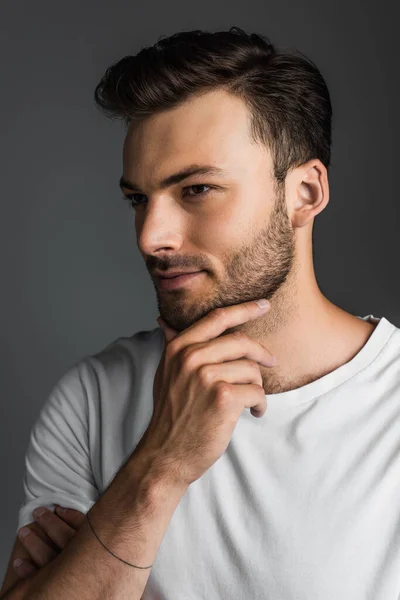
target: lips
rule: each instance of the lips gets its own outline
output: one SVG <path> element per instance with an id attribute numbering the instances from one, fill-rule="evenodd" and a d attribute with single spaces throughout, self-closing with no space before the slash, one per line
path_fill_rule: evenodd
<path id="1" fill-rule="evenodd" d="M 172 274 L 162 274 L 164 275 L 158 274 L 157 276 L 164 279 L 175 278 L 184 275 L 186 275 L 196 273 L 201 271 L 193 271 L 191 272 L 176 272 Z"/>
<path id="2" fill-rule="evenodd" d="M 188 286 L 191 286 L 193 282 L 200 278 L 201 275 L 206 273 L 202 270 L 200 271 L 192 272 L 180 274 L 175 276 L 164 277 L 160 276 L 158 278 L 158 286 L 160 290 L 167 291 L 174 290 Z"/>

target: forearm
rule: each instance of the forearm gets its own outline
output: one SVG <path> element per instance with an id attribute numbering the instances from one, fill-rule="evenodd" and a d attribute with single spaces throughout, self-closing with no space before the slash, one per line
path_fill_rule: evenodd
<path id="1" fill-rule="evenodd" d="M 184 493 L 183 490 L 169 484 L 165 476 L 154 472 L 153 462 L 142 454 L 140 458 L 133 455 L 118 473 L 107 489 L 88 513 L 93 527 L 103 544 L 117 556 L 134 565 L 146 567 L 153 564 L 160 545 L 172 516 Z M 49 600 L 55 598 L 59 600 L 79 600 L 122 599 L 140 600 L 148 579 L 151 569 L 137 569 L 122 562 L 107 552 L 94 535 L 86 519 L 67 547 L 50 563 L 38 572 L 32 581 L 27 594 L 22 597 L 31 600 Z"/>

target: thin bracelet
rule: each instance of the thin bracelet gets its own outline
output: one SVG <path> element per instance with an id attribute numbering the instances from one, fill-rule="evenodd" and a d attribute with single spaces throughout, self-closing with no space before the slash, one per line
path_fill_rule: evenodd
<path id="1" fill-rule="evenodd" d="M 122 562 L 123 562 L 128 565 L 139 569 L 147 569 L 152 567 L 154 565 L 150 565 L 149 567 L 139 567 L 128 562 L 118 557 L 112 552 L 106 548 L 106 547 L 97 535 L 93 528 L 93 527 L 89 519 L 88 513 L 86 513 L 86 516 L 89 524 L 94 534 L 98 540 L 106 550 L 116 558 Z"/>

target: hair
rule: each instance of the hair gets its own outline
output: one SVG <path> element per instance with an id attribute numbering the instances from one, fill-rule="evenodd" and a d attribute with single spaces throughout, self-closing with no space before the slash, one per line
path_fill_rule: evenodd
<path id="1" fill-rule="evenodd" d="M 232 27 L 228 31 L 208 32 L 199 30 L 180 32 L 166 38 L 162 35 L 153 46 L 143 48 L 135 55 L 126 56 L 108 68 L 96 87 L 94 94 L 95 103 L 109 119 L 122 119 L 125 124 L 177 106 L 190 98 L 213 90 L 222 89 L 242 99 L 249 109 L 251 139 L 266 146 L 272 154 L 274 176 L 278 186 L 284 182 L 288 171 L 314 158 L 318 159 L 329 169 L 331 154 L 331 132 L 332 110 L 328 88 L 317 66 L 298 50 L 277 49 L 266 36 L 246 33 L 238 27 Z"/>

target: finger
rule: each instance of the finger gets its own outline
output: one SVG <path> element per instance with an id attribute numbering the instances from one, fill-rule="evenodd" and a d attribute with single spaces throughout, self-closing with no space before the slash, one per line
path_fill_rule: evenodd
<path id="1" fill-rule="evenodd" d="M 85 518 L 85 514 L 75 509 L 70 508 L 66 507 L 62 507 L 57 504 L 55 510 L 56 515 L 60 517 L 64 521 L 74 529 L 77 530 L 82 524 Z"/>
<path id="2" fill-rule="evenodd" d="M 167 343 L 173 339 L 175 338 L 178 333 L 177 331 L 167 325 L 165 321 L 160 317 L 156 319 L 164 333 L 165 339 Z"/>
<path id="3" fill-rule="evenodd" d="M 231 384 L 254 384 L 263 387 L 263 382 L 259 366 L 256 362 L 248 360 L 237 360 L 228 362 L 202 365 L 199 370 L 199 379 L 207 386 L 211 386 L 219 382 L 225 382 Z"/>
<path id="4" fill-rule="evenodd" d="M 183 331 L 178 333 L 173 342 L 175 349 L 179 351 L 182 348 L 195 343 L 205 342 L 220 336 L 226 329 L 240 325 L 248 321 L 259 317 L 267 312 L 270 307 L 269 303 L 264 307 L 259 307 L 255 300 L 237 305 L 229 306 L 218 308 L 212 311 L 207 315 Z"/>
<path id="5" fill-rule="evenodd" d="M 23 579 L 32 575 L 37 572 L 38 568 L 30 562 L 25 559 L 18 558 L 14 560 L 13 565 L 15 571 L 20 578 Z"/>
<path id="6" fill-rule="evenodd" d="M 224 392 L 222 392 L 229 407 L 240 407 L 240 411 L 243 410 L 243 407 L 252 409 L 250 411 L 252 415 L 258 418 L 262 417 L 265 414 L 267 406 L 266 397 L 264 391 L 260 386 L 252 384 L 246 385 L 236 384 L 222 384 Z"/>
<path id="7" fill-rule="evenodd" d="M 220 363 L 245 358 L 266 367 L 271 367 L 277 365 L 277 359 L 264 345 L 240 332 L 234 332 L 226 336 L 219 337 L 206 343 L 193 344 L 190 348 L 190 364 L 191 368 L 197 368 L 205 363 L 209 364 Z"/>
<path id="8" fill-rule="evenodd" d="M 60 549 L 64 549 L 75 534 L 76 533 L 74 529 L 56 514 L 52 511 L 44 507 L 39 507 L 45 510 L 41 515 L 37 515 L 35 511 L 34 511 L 33 515 L 36 521 L 48 536 Z"/>
<path id="9" fill-rule="evenodd" d="M 42 567 L 46 565 L 58 555 L 58 553 L 42 540 L 35 532 L 28 528 L 24 527 L 18 531 L 18 537 L 26 550 L 28 551 L 31 558 L 37 566 Z M 25 535 L 23 535 L 26 530 L 29 532 Z"/>

